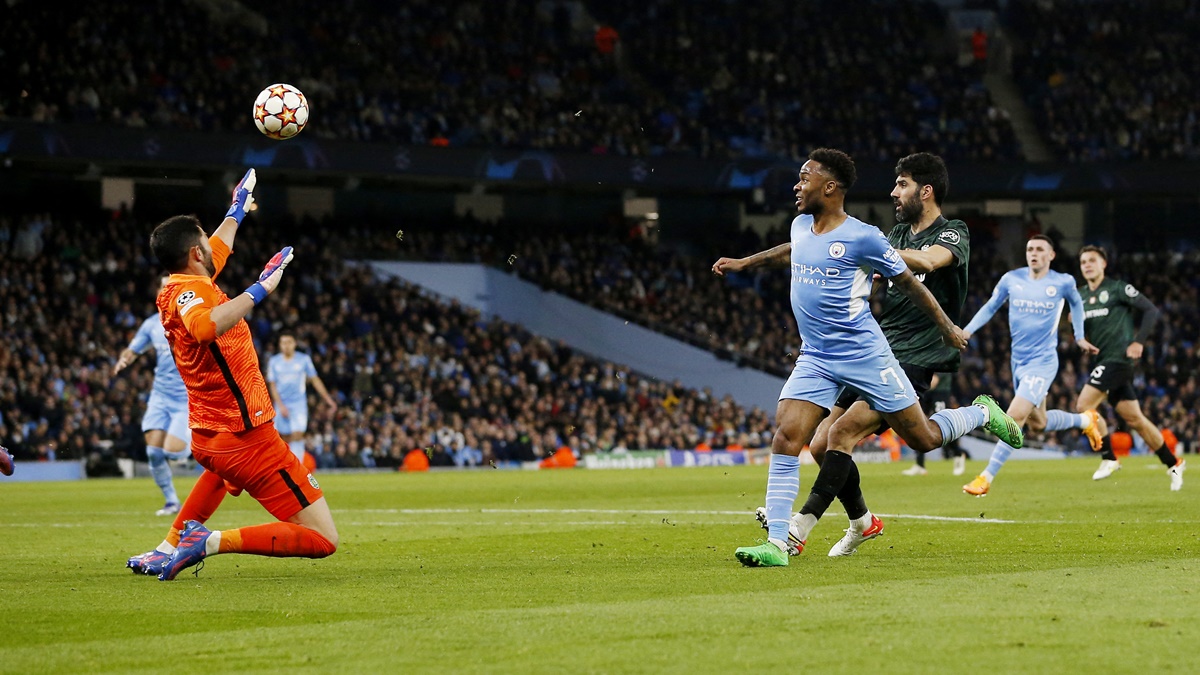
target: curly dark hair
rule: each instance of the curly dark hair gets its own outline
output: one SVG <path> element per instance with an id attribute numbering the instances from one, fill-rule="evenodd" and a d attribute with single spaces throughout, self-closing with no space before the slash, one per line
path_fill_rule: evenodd
<path id="1" fill-rule="evenodd" d="M 853 186 L 857 179 L 856 169 L 853 159 L 847 154 L 839 150 L 828 148 L 820 148 L 811 152 L 808 159 L 822 165 L 832 176 L 836 180 L 843 191 L 847 191 Z"/>
<path id="2" fill-rule="evenodd" d="M 918 186 L 930 185 L 933 190 L 935 203 L 940 207 L 949 190 L 949 180 L 947 168 L 941 157 L 927 152 L 921 152 L 906 156 L 899 161 L 895 168 L 896 176 L 907 173 Z"/>

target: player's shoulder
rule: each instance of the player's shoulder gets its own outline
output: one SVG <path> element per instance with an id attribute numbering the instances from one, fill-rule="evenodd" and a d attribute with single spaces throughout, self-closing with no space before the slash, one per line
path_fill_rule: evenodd
<path id="1" fill-rule="evenodd" d="M 965 222 L 957 219 L 943 219 L 934 234 L 937 243 L 953 246 L 965 245 L 969 244 L 970 236 L 969 231 Z"/>
<path id="2" fill-rule="evenodd" d="M 790 231 L 793 238 L 802 233 L 811 231 L 813 221 L 813 217 L 808 214 L 799 214 L 791 221 Z"/>
<path id="3" fill-rule="evenodd" d="M 141 330 L 149 332 L 154 330 L 158 327 L 161 327 L 161 316 L 156 313 L 145 318 L 140 327 Z"/>
<path id="4" fill-rule="evenodd" d="M 1131 283 L 1115 279 L 1111 279 L 1112 286 L 1113 292 L 1122 293 L 1129 298 L 1134 298 L 1139 297 L 1140 293 L 1136 286 Z"/>

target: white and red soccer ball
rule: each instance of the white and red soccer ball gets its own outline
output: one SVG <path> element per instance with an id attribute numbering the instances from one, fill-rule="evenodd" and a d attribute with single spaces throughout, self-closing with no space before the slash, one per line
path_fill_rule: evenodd
<path id="1" fill-rule="evenodd" d="M 253 116 L 255 125 L 261 133 L 274 140 L 283 140 L 294 137 L 303 130 L 309 120 L 309 104 L 303 93 L 291 85 L 279 83 L 265 88 L 255 100 Z"/>

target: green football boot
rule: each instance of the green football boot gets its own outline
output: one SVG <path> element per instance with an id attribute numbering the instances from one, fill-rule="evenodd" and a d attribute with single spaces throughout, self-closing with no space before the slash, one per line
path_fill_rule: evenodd
<path id="1" fill-rule="evenodd" d="M 981 395 L 974 399 L 973 404 L 985 407 L 989 412 L 989 419 L 985 428 L 1014 449 L 1022 448 L 1024 437 L 1021 428 L 998 404 L 993 398 L 987 395 Z"/>
<path id="2" fill-rule="evenodd" d="M 739 562 L 748 567 L 787 566 L 789 563 L 788 556 L 775 544 L 768 541 L 755 546 L 737 548 L 735 556 Z"/>

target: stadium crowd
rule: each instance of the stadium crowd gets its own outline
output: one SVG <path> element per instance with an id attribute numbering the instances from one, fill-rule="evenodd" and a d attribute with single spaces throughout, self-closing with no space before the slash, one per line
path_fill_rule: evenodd
<path id="1" fill-rule="evenodd" d="M 1043 133 L 1060 156 L 1075 161 L 1138 159 L 1194 159 L 1200 156 L 1200 104 L 1192 93 L 1200 89 L 1200 3 L 1195 0 L 1171 0 L 1150 5 L 1136 0 L 1019 0 L 1009 4 L 1008 24 L 1027 47 L 1014 62 L 1014 72 Z"/>
<path id="2" fill-rule="evenodd" d="M 508 324 L 432 297 L 399 282 L 378 280 L 364 269 L 343 264 L 341 248 L 319 228 L 287 227 L 289 242 L 305 254 L 288 270 L 287 283 L 249 319 L 263 362 L 282 332 L 292 333 L 311 354 L 321 376 L 341 404 L 335 415 L 313 401 L 308 446 L 322 467 L 396 466 L 411 449 L 426 449 L 435 465 L 535 460 L 566 446 L 577 453 L 651 448 L 760 447 L 770 442 L 770 422 L 765 411 L 744 410 L 730 399 L 648 378 L 617 365 L 588 358 Z M 4 322 L 0 354 L 0 442 L 22 460 L 137 455 L 142 447 L 140 423 L 153 369 L 135 366 L 114 379 L 111 366 L 143 318 L 152 313 L 158 273 L 145 240 L 150 226 L 117 213 L 104 223 L 57 219 L 44 215 L 0 219 L 0 256 L 10 262 L 0 285 Z M 239 238 L 237 253 L 219 279 L 234 294 L 279 245 L 263 237 Z"/>
<path id="3" fill-rule="evenodd" d="M 1014 159 L 1019 153 L 1006 113 L 994 105 L 973 68 L 960 68 L 946 39 L 946 14 L 933 2 L 902 5 L 878 0 L 824 0 L 802 12 L 777 3 L 667 2 L 663 0 L 496 2 L 478 0 L 390 3 L 373 0 L 334 3 L 300 0 L 266 20 L 245 9 L 229 12 L 214 2 L 155 2 L 73 4 L 67 16 L 57 4 L 21 1 L 0 6 L 0 115 L 46 122 L 94 122 L 183 129 L 248 130 L 251 104 L 259 89 L 280 79 L 299 86 L 318 112 L 308 134 L 323 137 L 425 145 L 542 148 L 619 155 L 687 154 L 708 157 L 802 157 L 815 146 L 833 145 L 862 158 L 889 158 L 932 147 L 948 158 Z M 880 44 L 905 58 L 880 58 Z M 711 48 L 717 34 L 722 49 Z"/>

